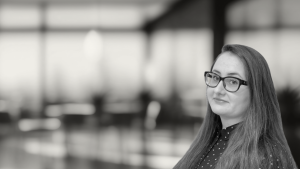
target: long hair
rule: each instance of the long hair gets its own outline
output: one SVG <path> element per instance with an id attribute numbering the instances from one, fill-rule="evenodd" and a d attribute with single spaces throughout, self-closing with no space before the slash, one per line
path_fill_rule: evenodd
<path id="1" fill-rule="evenodd" d="M 268 65 L 263 56 L 255 50 L 249 47 L 241 45 L 224 45 L 221 52 L 230 52 L 238 57 L 243 62 L 250 91 L 251 100 L 244 119 L 233 132 L 228 141 L 228 145 L 215 167 L 215 169 L 250 169 L 257 168 L 270 169 L 275 168 L 296 169 L 297 167 L 291 153 L 284 134 L 283 129 L 279 105 Z M 214 134 L 222 125 L 219 115 L 214 114 L 208 102 L 207 113 L 203 123 L 200 128 L 199 132 L 187 152 L 173 169 L 189 169 L 194 168 L 200 157 L 212 142 L 214 138 Z M 210 69 L 212 69 L 216 61 L 215 61 Z"/>

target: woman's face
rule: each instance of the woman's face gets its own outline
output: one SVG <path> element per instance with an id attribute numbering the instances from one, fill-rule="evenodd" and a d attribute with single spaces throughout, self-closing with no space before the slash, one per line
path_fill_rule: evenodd
<path id="1" fill-rule="evenodd" d="M 218 85 L 215 88 L 207 87 L 207 98 L 213 112 L 218 115 L 223 119 L 242 121 L 245 113 L 247 109 L 250 104 L 250 91 L 248 86 L 241 85 L 238 91 L 234 92 L 229 92 L 224 89 L 223 85 L 223 81 L 220 81 Z M 222 77 L 232 76 L 243 80 L 247 81 L 244 66 L 242 61 L 235 55 L 230 52 L 225 52 L 220 55 L 215 64 L 212 71 Z"/>

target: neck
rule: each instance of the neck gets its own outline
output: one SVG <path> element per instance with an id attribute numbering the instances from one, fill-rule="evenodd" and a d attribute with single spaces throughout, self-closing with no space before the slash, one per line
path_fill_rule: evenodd
<path id="1" fill-rule="evenodd" d="M 228 127 L 241 122 L 243 120 L 241 119 L 230 119 L 222 118 L 221 116 L 222 128 L 222 129 L 226 129 Z"/>

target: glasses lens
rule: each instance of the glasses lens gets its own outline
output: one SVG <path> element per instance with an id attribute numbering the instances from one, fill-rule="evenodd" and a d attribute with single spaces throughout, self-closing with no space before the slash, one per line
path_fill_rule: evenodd
<path id="1" fill-rule="evenodd" d="M 213 87 L 217 86 L 218 82 L 219 84 L 220 78 L 219 76 L 212 73 L 207 73 L 205 77 L 206 83 L 208 86 Z"/>
<path id="2" fill-rule="evenodd" d="M 239 80 L 238 80 L 234 78 L 225 78 L 224 81 L 226 85 L 226 89 L 229 91 L 236 91 L 238 89 L 240 81 L 239 83 Z"/>

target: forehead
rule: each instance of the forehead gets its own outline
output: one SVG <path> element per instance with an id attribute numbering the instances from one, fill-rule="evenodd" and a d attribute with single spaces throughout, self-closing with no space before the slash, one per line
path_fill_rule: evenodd
<path id="1" fill-rule="evenodd" d="M 221 75 L 222 76 L 226 76 L 229 74 L 239 74 L 241 78 L 246 78 L 245 70 L 244 65 L 240 58 L 234 54 L 233 54 L 230 52 L 223 52 L 225 53 L 221 53 L 214 65 L 212 71 L 218 71 Z"/>

